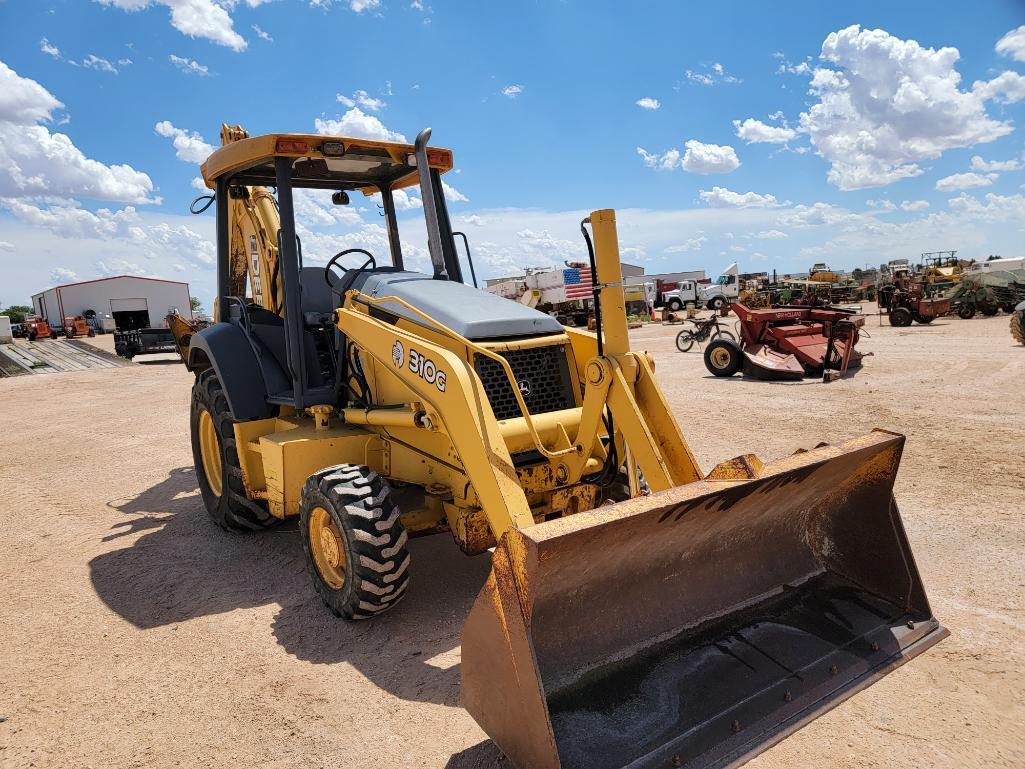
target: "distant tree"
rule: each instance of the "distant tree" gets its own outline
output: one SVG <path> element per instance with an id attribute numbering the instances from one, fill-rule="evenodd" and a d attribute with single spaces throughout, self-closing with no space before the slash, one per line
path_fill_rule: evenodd
<path id="1" fill-rule="evenodd" d="M 31 306 L 12 305 L 4 309 L 0 310 L 0 315 L 8 316 L 12 323 L 23 323 L 25 319 L 26 315 L 30 315 L 34 312 Z"/>
<path id="2" fill-rule="evenodd" d="M 203 312 L 203 308 L 201 300 L 197 297 L 193 296 L 189 298 L 190 300 L 191 309 L 194 314 Z"/>
<path id="3" fill-rule="evenodd" d="M 998 255 L 989 255 L 987 259 L 987 261 L 991 261 L 1000 259 L 1001 257 Z"/>

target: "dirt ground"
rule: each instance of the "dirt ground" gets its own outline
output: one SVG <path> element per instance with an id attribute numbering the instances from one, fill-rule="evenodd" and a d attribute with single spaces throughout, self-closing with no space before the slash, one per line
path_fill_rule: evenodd
<path id="1" fill-rule="evenodd" d="M 415 540 L 410 593 L 395 612 L 355 625 L 332 619 L 311 590 L 294 525 L 251 536 L 226 535 L 209 521 L 200 500 L 188 441 L 189 376 L 181 365 L 153 360 L 125 368 L 0 379 L 0 411 L 7 455 L 0 467 L 0 579 L 4 590 L 0 629 L 0 767 L 439 767 L 462 769 L 510 766 L 458 704 L 460 627 L 489 567 L 487 556 L 467 559 L 446 536 Z M 676 353 L 673 327 L 649 326 L 634 332 L 635 346 L 653 353 L 658 377 L 703 468 L 747 451 L 769 459 L 881 426 L 908 435 L 896 495 L 934 611 L 951 632 L 950 638 L 757 758 L 756 767 L 1025 767 L 1025 348 L 1012 344 L 1006 315 L 896 330 L 871 319 L 862 349 L 875 353 L 855 377 L 838 382 L 778 384 L 708 377 L 698 352 Z"/>

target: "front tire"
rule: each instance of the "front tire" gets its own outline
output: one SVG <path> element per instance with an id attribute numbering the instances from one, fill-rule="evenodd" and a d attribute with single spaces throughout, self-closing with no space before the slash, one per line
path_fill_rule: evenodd
<path id="1" fill-rule="evenodd" d="M 193 387 L 190 417 L 192 448 L 198 483 L 207 512 L 218 525 L 229 531 L 255 531 L 275 525 L 279 520 L 271 514 L 264 502 L 251 500 L 246 495 L 234 432 L 234 422 L 222 387 L 213 369 L 208 369 L 198 376 Z"/>
<path id="2" fill-rule="evenodd" d="M 737 343 L 726 339 L 716 338 L 706 348 L 704 354 L 704 362 L 707 370 L 717 377 L 730 377 L 740 371 L 743 363 L 743 353 Z"/>
<path id="3" fill-rule="evenodd" d="M 695 341 L 693 332 L 689 330 L 684 330 L 679 332 L 676 338 L 676 347 L 681 352 L 688 352 L 692 347 Z"/>
<path id="4" fill-rule="evenodd" d="M 957 311 L 958 316 L 962 319 L 971 319 L 976 313 L 975 306 L 970 304 L 962 304 Z"/>
<path id="5" fill-rule="evenodd" d="M 677 312 L 683 309 L 683 305 L 681 301 L 676 298 L 672 298 L 667 304 L 668 311 Z"/>
<path id="6" fill-rule="evenodd" d="M 393 501 L 390 487 L 385 479 L 365 466 L 342 464 L 324 469 L 310 476 L 303 487 L 300 505 L 300 534 L 308 568 L 317 591 L 328 608 L 337 616 L 347 619 L 366 619 L 390 609 L 402 598 L 408 585 L 410 556 L 406 548 L 408 536 L 400 521 L 400 511 Z"/>
<path id="7" fill-rule="evenodd" d="M 718 296 L 712 298 L 707 304 L 708 308 L 714 311 L 718 311 L 724 302 L 723 298 Z"/>

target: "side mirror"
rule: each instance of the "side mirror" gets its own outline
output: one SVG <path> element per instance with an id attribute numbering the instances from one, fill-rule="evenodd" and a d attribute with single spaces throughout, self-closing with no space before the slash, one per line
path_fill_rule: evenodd
<path id="1" fill-rule="evenodd" d="M 347 192 L 343 191 L 333 192 L 331 200 L 334 205 L 347 205 L 351 202 Z"/>

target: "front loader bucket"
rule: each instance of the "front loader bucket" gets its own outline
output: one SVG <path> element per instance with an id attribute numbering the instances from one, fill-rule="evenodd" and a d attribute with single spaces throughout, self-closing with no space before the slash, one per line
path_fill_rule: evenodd
<path id="1" fill-rule="evenodd" d="M 823 446 L 765 466 L 749 455 L 720 466 L 705 480 L 505 534 L 495 551 L 491 573 L 468 618 L 462 639 L 462 694 L 464 706 L 518 769 L 615 769 L 649 767 L 720 767 L 740 764 L 946 636 L 932 615 L 892 494 L 904 437 L 878 431 L 834 446 Z"/>

